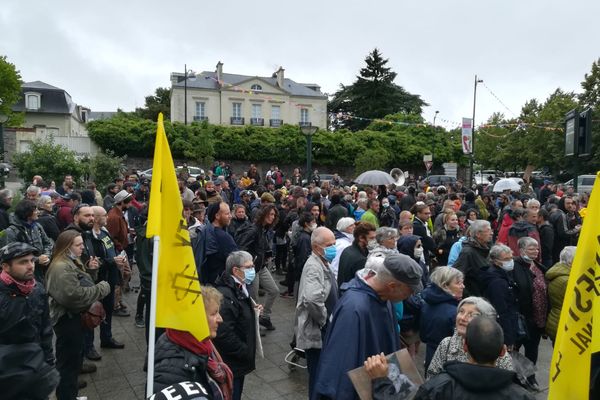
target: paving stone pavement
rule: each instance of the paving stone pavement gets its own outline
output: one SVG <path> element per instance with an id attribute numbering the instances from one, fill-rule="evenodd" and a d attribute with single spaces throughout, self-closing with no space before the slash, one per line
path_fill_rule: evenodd
<path id="1" fill-rule="evenodd" d="M 95 363 L 98 368 L 97 372 L 82 376 L 88 383 L 88 387 L 80 391 L 80 396 L 87 396 L 89 400 L 117 400 L 144 399 L 146 375 L 142 370 L 146 349 L 144 329 L 135 327 L 133 318 L 137 295 L 133 291 L 125 295 L 125 299 L 133 314 L 129 317 L 113 317 L 113 336 L 126 345 L 124 350 L 100 349 L 98 333 L 96 331 L 96 347 L 103 359 Z M 243 396 L 243 400 L 305 400 L 308 396 L 308 375 L 306 370 L 298 369 L 291 370 L 284 361 L 284 357 L 290 349 L 289 344 L 291 338 L 294 309 L 294 300 L 277 298 L 271 319 L 277 330 L 268 332 L 262 337 L 265 359 L 257 358 L 255 371 L 246 377 Z M 538 365 L 539 370 L 537 376 L 541 387 L 548 387 L 548 373 L 552 349 L 549 340 L 542 340 Z M 417 361 L 417 365 L 421 373 L 425 348 L 421 347 Z M 547 399 L 547 392 L 537 393 L 536 399 Z M 275 276 L 275 281 L 279 280 L 280 276 Z M 134 276 L 133 286 L 137 282 Z"/>

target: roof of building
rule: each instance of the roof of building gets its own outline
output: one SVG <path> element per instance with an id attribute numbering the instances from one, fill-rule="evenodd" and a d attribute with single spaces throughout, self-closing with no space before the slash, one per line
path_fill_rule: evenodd
<path id="1" fill-rule="evenodd" d="M 188 79 L 187 84 L 187 88 L 194 88 L 218 90 L 219 86 L 217 80 L 217 72 L 204 71 L 196 75 L 196 79 Z M 298 83 L 288 78 L 284 78 L 283 90 L 294 96 L 317 97 L 326 97 L 323 93 L 313 89 L 305 84 Z M 240 84 L 253 78 L 257 78 L 277 88 L 277 77 L 265 77 L 223 73 L 222 80 L 227 86 L 227 84 L 235 86 Z M 184 87 L 183 81 L 175 83 L 172 86 L 179 87 Z M 183 73 L 173 73 L 172 76 L 179 76 L 183 78 Z M 310 85 L 313 87 L 318 87 L 318 85 Z"/>
<path id="2" fill-rule="evenodd" d="M 18 112 L 26 111 L 27 112 L 48 113 L 57 114 L 72 114 L 76 106 L 76 105 L 72 100 L 70 95 L 64 90 L 40 81 L 23 83 L 22 88 L 22 93 L 33 91 L 39 92 L 41 96 L 40 107 L 38 110 L 28 110 L 25 106 L 25 96 L 22 96 L 18 102 L 12 107 L 13 111 Z"/>

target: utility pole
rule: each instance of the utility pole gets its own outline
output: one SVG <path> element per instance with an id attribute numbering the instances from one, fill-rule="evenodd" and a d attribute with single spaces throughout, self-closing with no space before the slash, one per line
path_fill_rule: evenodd
<path id="1" fill-rule="evenodd" d="M 475 124 L 476 102 L 477 84 L 484 81 L 478 78 L 475 74 L 474 85 L 474 97 L 473 104 L 472 127 L 471 151 L 470 159 L 468 187 L 470 189 L 473 183 L 474 173 L 473 168 L 474 170 L 474 154 L 475 132 Z"/>

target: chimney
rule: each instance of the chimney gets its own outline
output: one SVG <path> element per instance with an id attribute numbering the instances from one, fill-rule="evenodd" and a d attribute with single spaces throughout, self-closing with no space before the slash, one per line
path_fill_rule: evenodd
<path id="1" fill-rule="evenodd" d="M 284 69 L 280 66 L 278 70 L 275 73 L 277 81 L 277 85 L 281 88 L 283 89 L 284 87 Z"/>
<path id="2" fill-rule="evenodd" d="M 223 63 L 220 61 L 219 61 L 216 66 L 216 71 L 217 77 L 216 77 L 219 82 L 220 83 L 223 79 Z"/>

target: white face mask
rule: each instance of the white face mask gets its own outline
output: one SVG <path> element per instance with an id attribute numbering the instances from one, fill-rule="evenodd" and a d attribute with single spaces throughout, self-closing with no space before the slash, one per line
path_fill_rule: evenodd
<path id="1" fill-rule="evenodd" d="M 354 238 L 354 237 L 353 233 L 342 232 L 344 236 L 346 236 L 348 239 L 353 240 Z"/>
<path id="2" fill-rule="evenodd" d="M 308 230 L 311 232 L 315 230 L 317 228 L 317 224 L 315 223 L 313 223 L 308 226 Z"/>
<path id="3" fill-rule="evenodd" d="M 369 241 L 368 240 L 367 248 L 370 252 L 371 251 L 377 247 L 377 241 L 374 239 Z"/>
<path id="4" fill-rule="evenodd" d="M 522 255 L 523 260 L 529 263 L 533 262 L 532 261 L 532 260 L 529 256 L 525 255 Z"/>
<path id="5" fill-rule="evenodd" d="M 514 268 L 514 262 L 511 258 L 511 260 L 502 262 L 501 266 L 499 267 L 506 271 L 512 271 Z"/>
<path id="6" fill-rule="evenodd" d="M 419 259 L 420 258 L 422 257 L 423 253 L 423 248 L 421 247 L 419 247 L 414 249 L 414 257 Z"/>

